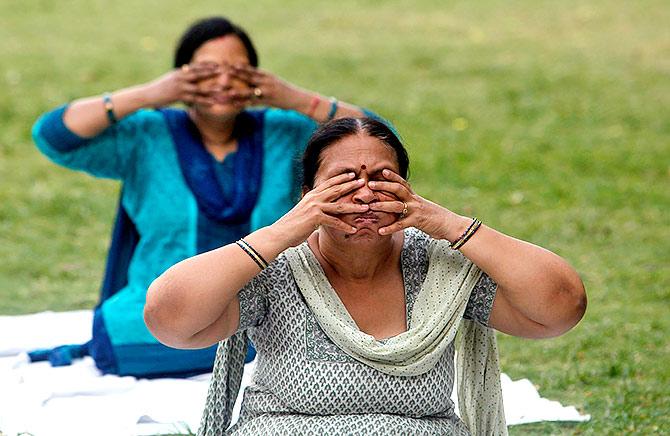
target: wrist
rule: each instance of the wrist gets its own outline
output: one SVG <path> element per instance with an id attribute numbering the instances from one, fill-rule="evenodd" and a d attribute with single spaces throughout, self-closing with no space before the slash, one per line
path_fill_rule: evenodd
<path id="1" fill-rule="evenodd" d="M 287 235 L 291 233 L 284 230 L 275 223 L 271 225 L 260 229 L 245 237 L 244 239 L 261 251 L 264 257 L 270 262 L 276 258 L 279 254 L 291 246 L 291 242 L 287 240 L 286 234 Z"/>
<path id="2" fill-rule="evenodd" d="M 312 118 L 315 108 L 313 107 L 315 99 L 321 97 L 317 94 L 313 93 L 300 89 L 296 89 L 294 97 L 290 108 L 308 116 Z M 319 102 L 317 99 L 317 106 Z"/>
<path id="3" fill-rule="evenodd" d="M 472 222 L 472 218 L 467 217 L 459 215 L 449 211 L 445 220 L 445 230 L 444 239 L 448 240 L 451 243 L 459 239 L 461 235 L 465 232 Z"/>
<path id="4" fill-rule="evenodd" d="M 169 104 L 169 103 L 162 101 L 160 93 L 156 86 L 153 82 L 150 82 L 131 89 L 135 102 L 138 106 L 138 108 L 154 108 Z"/>

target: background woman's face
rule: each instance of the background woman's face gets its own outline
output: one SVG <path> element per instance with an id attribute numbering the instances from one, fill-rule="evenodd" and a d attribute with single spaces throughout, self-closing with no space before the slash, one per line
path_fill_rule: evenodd
<path id="1" fill-rule="evenodd" d="M 393 194 L 380 191 L 373 191 L 366 185 L 369 180 L 384 180 L 382 173 L 383 169 L 389 169 L 395 172 L 399 172 L 396 154 L 392 148 L 376 138 L 369 136 L 365 133 L 360 133 L 345 138 L 326 147 L 320 154 L 321 163 L 315 176 L 314 187 L 328 179 L 337 175 L 349 172 L 355 173 L 357 178 L 365 179 L 366 183 L 360 188 L 340 198 L 335 202 L 346 202 L 362 204 L 368 204 L 379 201 L 392 201 L 397 199 Z M 362 239 L 379 238 L 378 229 L 389 225 L 397 219 L 396 214 L 383 212 L 370 212 L 363 214 L 347 214 L 339 216 L 343 221 L 357 228 L 358 232 L 350 237 L 352 239 Z M 341 233 L 343 238 L 345 234 L 329 228 L 330 232 Z"/>
<path id="2" fill-rule="evenodd" d="M 194 53 L 191 63 L 212 63 L 217 65 L 221 68 L 221 72 L 218 76 L 198 82 L 200 89 L 204 90 L 214 88 L 218 88 L 222 94 L 229 90 L 242 90 L 249 89 L 249 84 L 232 76 L 228 67 L 232 65 L 249 65 L 248 54 L 245 47 L 240 39 L 235 35 L 228 35 L 210 40 L 201 45 Z M 235 115 L 241 109 L 227 102 L 223 101 L 212 106 L 204 107 L 198 107 L 198 110 L 210 115 L 217 116 Z"/>

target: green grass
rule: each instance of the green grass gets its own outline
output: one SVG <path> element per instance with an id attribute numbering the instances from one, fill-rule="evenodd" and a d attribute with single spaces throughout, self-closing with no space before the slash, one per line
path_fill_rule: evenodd
<path id="1" fill-rule="evenodd" d="M 670 227 L 668 222 L 670 174 L 670 31 L 670 6 L 665 1 L 421 1 L 367 1 L 309 2 L 305 0 L 201 2 L 157 1 L 134 2 L 6 0 L 0 3 L 0 300 L 1 314 L 93 307 L 96 300 L 119 185 L 63 170 L 46 161 L 30 143 L 30 125 L 41 112 L 65 101 L 149 80 L 169 68 L 174 40 L 190 21 L 204 15 L 224 13 L 247 27 L 256 42 L 262 66 L 302 86 L 372 108 L 395 122 L 412 155 L 412 184 L 418 192 L 458 212 L 477 216 L 501 231 L 540 244 L 564 256 L 581 272 L 589 295 L 589 310 L 579 326 L 562 338 L 536 342 L 500 337 L 502 369 L 514 378 L 527 377 L 537 384 L 543 396 L 573 405 L 593 416 L 587 424 L 543 424 L 512 427 L 512 434 L 645 434 L 670 432 L 669 344 L 670 328 Z"/>

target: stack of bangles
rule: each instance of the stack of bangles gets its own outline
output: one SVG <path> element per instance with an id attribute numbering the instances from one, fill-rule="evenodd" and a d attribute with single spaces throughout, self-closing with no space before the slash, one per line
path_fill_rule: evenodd
<path id="1" fill-rule="evenodd" d="M 239 240 L 235 243 L 258 265 L 261 270 L 267 268 L 268 262 L 263 258 L 261 254 L 256 251 L 252 246 L 242 239 Z"/>
<path id="2" fill-rule="evenodd" d="M 455 241 L 451 245 L 451 249 L 456 250 L 460 249 L 475 233 L 478 230 L 482 223 L 479 219 L 475 217 L 470 225 L 464 233 Z"/>

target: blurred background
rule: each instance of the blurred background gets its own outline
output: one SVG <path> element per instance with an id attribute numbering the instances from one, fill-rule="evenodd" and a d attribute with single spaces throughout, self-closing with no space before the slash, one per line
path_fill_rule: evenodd
<path id="1" fill-rule="evenodd" d="M 419 0 L 314 2 L 305 0 L 205 1 L 3 0 L 0 4 L 0 315 L 91 308 L 96 305 L 119 187 L 117 182 L 97 180 L 56 166 L 38 153 L 30 138 L 31 125 L 41 112 L 71 100 L 151 80 L 169 70 L 177 37 L 194 19 L 221 13 L 248 30 L 258 50 L 261 67 L 302 86 L 373 109 L 394 123 L 410 150 L 412 187 L 419 193 L 459 213 L 476 216 L 495 229 L 549 248 L 570 261 L 582 275 L 590 300 L 585 320 L 564 337 L 539 342 L 499 336 L 502 369 L 514 379 L 526 377 L 536 384 L 542 396 L 575 405 L 593 419 L 583 424 L 546 423 L 512 427 L 511 434 L 644 434 L 670 432 L 670 315 L 670 116 L 670 4 L 665 1 L 431 1 Z"/>

